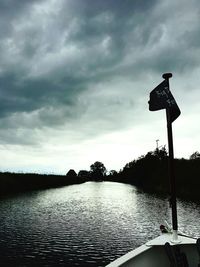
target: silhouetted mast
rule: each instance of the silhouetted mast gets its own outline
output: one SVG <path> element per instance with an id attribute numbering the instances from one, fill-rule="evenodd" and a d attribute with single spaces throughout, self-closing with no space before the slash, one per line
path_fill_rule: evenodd
<path id="1" fill-rule="evenodd" d="M 176 191 L 176 185 L 174 173 L 174 158 L 173 139 L 172 124 L 170 116 L 170 108 L 166 108 L 167 128 L 168 137 L 168 141 L 169 161 L 169 175 L 171 191 L 171 196 L 170 203 L 172 211 L 172 217 L 173 235 L 173 239 L 176 240 L 178 239 L 177 230 L 178 232 L 178 227 L 177 210 Z M 166 80 L 168 84 L 168 89 L 169 87 L 169 78 L 171 78 L 173 76 L 171 75 L 167 73 L 168 74 L 163 74 L 162 78 L 163 77 Z"/>
<path id="2" fill-rule="evenodd" d="M 172 124 L 175 119 L 180 115 L 180 110 L 173 96 L 170 91 L 169 84 L 169 78 L 173 77 L 171 73 L 166 73 L 161 76 L 164 78 L 164 81 L 159 84 L 150 94 L 149 109 L 150 111 L 154 111 L 162 109 L 166 109 L 167 127 L 168 139 L 169 161 L 169 176 L 171 191 L 171 197 L 170 202 L 172 210 L 172 215 L 173 237 L 173 241 L 176 242 L 178 241 L 178 227 L 177 212 L 176 189 L 176 184 L 174 174 L 174 158 L 173 141 Z"/>

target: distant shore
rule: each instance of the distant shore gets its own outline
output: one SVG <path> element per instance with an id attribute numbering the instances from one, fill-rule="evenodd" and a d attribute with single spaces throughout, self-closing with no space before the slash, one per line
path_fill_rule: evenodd
<path id="1" fill-rule="evenodd" d="M 4 196 L 28 191 L 39 190 L 51 188 L 55 188 L 64 186 L 84 182 L 80 179 L 76 179 L 68 177 L 65 175 L 55 175 L 27 173 L 16 173 L 4 172 L 0 172 L 0 196 Z"/>
<path id="2" fill-rule="evenodd" d="M 163 148 L 149 152 L 135 160 L 126 164 L 119 172 L 113 170 L 108 173 L 103 163 L 97 161 L 90 166 L 90 171 L 80 170 L 78 174 L 73 170 L 71 168 L 66 175 L 61 175 L 24 173 L 20 173 L 0 172 L 0 196 L 10 195 L 11 194 L 35 190 L 39 190 L 59 187 L 91 181 L 109 181 L 127 183 L 135 186 L 139 189 L 145 192 L 150 192 L 152 193 L 169 195 L 170 189 L 168 174 L 168 156 L 164 146 Z M 174 162 L 175 175 L 177 187 L 177 197 L 180 197 L 184 199 L 200 201 L 200 196 L 199 192 L 200 184 L 200 154 L 196 152 L 188 159 L 175 159 Z"/>

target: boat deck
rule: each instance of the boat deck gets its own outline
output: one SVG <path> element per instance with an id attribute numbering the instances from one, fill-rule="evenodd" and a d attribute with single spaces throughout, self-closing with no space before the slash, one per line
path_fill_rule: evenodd
<path id="1" fill-rule="evenodd" d="M 172 242 L 172 234 L 162 234 L 162 235 L 152 240 L 132 251 L 119 258 L 113 262 L 106 266 L 109 267 L 147 267 L 170 267 L 170 262 L 164 245 L 168 242 L 172 246 L 178 246 L 181 252 L 184 252 L 187 257 L 188 262 L 190 267 L 197 267 L 199 259 L 197 250 L 196 245 L 196 239 L 191 238 L 184 236 L 178 236 L 178 242 Z"/>

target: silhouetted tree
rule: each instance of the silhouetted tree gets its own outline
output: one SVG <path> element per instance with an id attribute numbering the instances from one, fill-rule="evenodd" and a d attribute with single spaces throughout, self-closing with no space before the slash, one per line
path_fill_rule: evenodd
<path id="1" fill-rule="evenodd" d="M 70 178 L 76 178 L 77 176 L 76 172 L 72 169 L 71 169 L 67 172 L 66 176 Z"/>
<path id="2" fill-rule="evenodd" d="M 195 160 L 200 159 L 200 153 L 198 151 L 194 152 L 190 157 L 190 160 Z"/>
<path id="3" fill-rule="evenodd" d="M 90 170 L 91 178 L 95 180 L 102 180 L 105 175 L 106 175 L 106 171 L 107 171 L 103 163 L 98 161 L 95 162 L 95 163 L 90 166 Z"/>
<path id="4" fill-rule="evenodd" d="M 129 183 L 146 188 L 160 187 L 164 177 L 166 177 L 167 171 L 167 153 L 164 145 L 161 149 L 157 149 L 149 152 L 145 155 L 140 156 L 137 160 L 134 160 L 126 164 L 122 171 L 119 173 L 120 177 L 119 176 L 120 181 L 127 183 Z"/>
<path id="5" fill-rule="evenodd" d="M 135 166 L 136 161 L 134 160 L 126 164 L 124 168 L 122 169 L 129 169 Z M 141 158 L 144 157 L 143 155 Z"/>
<path id="6" fill-rule="evenodd" d="M 110 170 L 109 172 L 109 176 L 116 176 L 118 174 L 116 170 Z"/>
<path id="7" fill-rule="evenodd" d="M 155 156 L 156 156 L 161 160 L 167 158 L 168 155 L 166 150 L 166 146 L 162 146 L 161 148 L 158 148 L 153 152 Z"/>
<path id="8" fill-rule="evenodd" d="M 78 177 L 82 178 L 84 180 L 89 180 L 90 176 L 90 172 L 86 170 L 80 170 L 78 173 Z"/>

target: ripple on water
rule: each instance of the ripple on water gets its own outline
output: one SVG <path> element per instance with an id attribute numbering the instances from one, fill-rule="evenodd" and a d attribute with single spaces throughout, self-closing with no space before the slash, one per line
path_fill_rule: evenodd
<path id="1" fill-rule="evenodd" d="M 138 193 L 135 187 L 126 184 L 107 182 L 98 183 L 92 182 L 82 184 L 26 194 L 0 202 L 0 238 L 1 260 L 4 264 L 3 266 L 24 266 L 84 266 L 93 267 L 104 266 L 111 261 L 159 234 L 159 225 L 166 220 L 170 221 L 170 213 L 166 199 L 157 198 L 152 195 Z M 179 201 L 178 205 L 180 218 L 180 223 L 181 229 L 191 234 L 200 235 L 198 222 L 200 213 L 200 208 L 198 204 Z"/>

